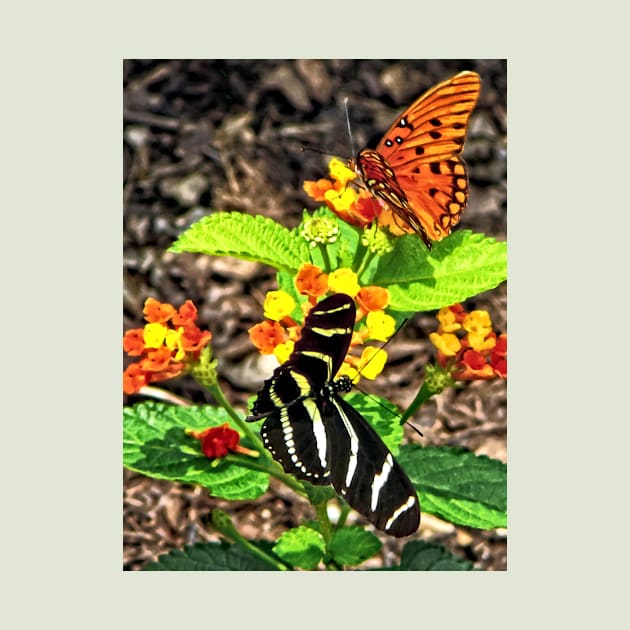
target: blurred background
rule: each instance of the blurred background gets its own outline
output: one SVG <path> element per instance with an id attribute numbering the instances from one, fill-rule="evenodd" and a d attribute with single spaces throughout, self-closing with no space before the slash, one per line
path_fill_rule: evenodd
<path id="1" fill-rule="evenodd" d="M 469 229 L 506 241 L 507 199 L 506 183 L 507 83 L 506 60 L 125 60 L 123 65 L 124 107 L 124 208 L 123 243 L 124 329 L 141 327 L 143 303 L 148 296 L 177 306 L 191 298 L 199 308 L 199 325 L 212 331 L 221 384 L 232 405 L 241 410 L 273 369 L 252 347 L 246 330 L 261 320 L 265 292 L 277 288 L 273 268 L 232 258 L 170 253 L 166 251 L 183 230 L 214 210 L 232 210 L 267 216 L 291 228 L 299 224 L 303 210 L 318 207 L 302 191 L 302 182 L 326 176 L 329 157 L 301 149 L 309 145 L 347 159 L 351 153 L 343 102 L 348 97 L 355 149 L 375 146 L 397 115 L 425 90 L 462 70 L 474 70 L 482 76 L 482 92 L 470 122 L 463 155 L 468 165 L 471 195 L 457 229 Z M 219 539 L 208 527 L 209 511 L 216 506 L 228 510 L 243 536 L 274 539 L 283 531 L 312 516 L 308 505 L 276 483 L 257 501 L 227 502 L 211 498 L 200 488 L 153 480 L 124 470 L 124 569 L 137 570 L 164 552 L 195 542 Z M 459 389 L 449 389 L 422 407 L 413 421 L 425 438 L 409 432 L 409 439 L 423 444 L 456 445 L 506 461 L 506 385 L 505 381 L 472 382 Z M 388 346 L 389 363 L 374 384 L 364 380 L 366 390 L 383 396 L 404 408 L 412 401 L 423 379 L 423 366 L 435 357 L 427 335 L 436 328 L 435 312 L 416 314 Z M 485 570 L 506 570 L 506 530 L 481 531 L 453 526 L 425 514 L 417 537 L 438 542 Z M 466 307 L 488 309 L 497 333 L 506 332 L 506 283 L 469 301 Z M 196 403 L 213 403 L 190 378 L 165 382 L 165 388 Z M 382 555 L 373 565 L 393 563 L 403 542 L 380 535 L 384 543 Z M 127 397 L 126 405 L 141 398 Z"/>

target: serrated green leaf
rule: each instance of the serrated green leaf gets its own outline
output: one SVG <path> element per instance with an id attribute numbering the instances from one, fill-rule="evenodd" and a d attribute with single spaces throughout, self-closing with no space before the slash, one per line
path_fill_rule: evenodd
<path id="1" fill-rule="evenodd" d="M 381 542 L 375 535 L 361 527 L 357 526 L 348 526 L 337 530 L 334 532 L 331 543 L 331 554 L 333 558 L 338 564 L 354 566 L 359 564 L 372 557 L 379 552 L 382 546 Z"/>
<path id="2" fill-rule="evenodd" d="M 401 556 L 401 562 L 399 570 L 408 571 L 461 571 L 474 570 L 474 565 L 469 561 L 453 554 L 441 545 L 424 541 L 411 541 L 404 546 Z"/>
<path id="3" fill-rule="evenodd" d="M 319 563 L 323 557 L 325 546 L 325 542 L 323 537 L 320 533 L 309 527 L 302 526 L 289 530 L 282 534 L 273 548 L 274 553 L 279 557 L 293 566 L 309 570 L 314 569 Z"/>
<path id="4" fill-rule="evenodd" d="M 190 252 L 216 256 L 230 256 L 246 260 L 261 262 L 277 269 L 283 269 L 295 274 L 301 264 L 310 261 L 309 247 L 303 238 L 271 219 L 257 215 L 253 216 L 237 212 L 217 212 L 201 219 L 182 234 L 168 250 L 174 253 Z"/>
<path id="5" fill-rule="evenodd" d="M 227 423 L 237 430 L 224 409 L 207 406 L 182 407 L 150 401 L 123 408 L 123 463 L 125 467 L 153 478 L 202 485 L 214 496 L 232 500 L 257 498 L 267 490 L 270 476 L 221 459 L 212 461 L 203 455 L 199 440 L 185 434 L 186 429 L 202 429 Z"/>
<path id="6" fill-rule="evenodd" d="M 434 245 L 430 253 L 416 235 L 407 235 L 397 239 L 394 251 L 380 258 L 378 268 L 372 281 L 376 285 L 387 287 L 390 297 L 390 309 L 396 311 L 423 311 L 436 309 L 459 302 L 495 287 L 507 279 L 507 244 L 469 231 L 458 231 Z"/>
<path id="7" fill-rule="evenodd" d="M 263 571 L 276 570 L 275 566 L 266 562 L 239 546 L 220 543 L 209 542 L 196 544 L 192 546 L 187 546 L 181 550 L 174 550 L 159 557 L 157 561 L 146 566 L 143 570 L 148 571 Z"/>
<path id="8" fill-rule="evenodd" d="M 357 392 L 351 392 L 344 400 L 354 407 L 372 426 L 377 432 L 385 444 L 395 457 L 398 454 L 403 436 L 403 428 L 400 424 L 399 412 L 395 405 L 383 398 L 372 395 L 368 396 Z"/>
<path id="9" fill-rule="evenodd" d="M 507 527 L 507 466 L 502 462 L 483 455 L 478 456 L 471 452 L 449 447 L 421 447 L 417 445 L 406 445 L 401 448 L 397 459 L 404 468 L 418 492 L 422 511 L 433 514 L 452 523 L 482 529 L 491 529 L 499 527 Z"/>

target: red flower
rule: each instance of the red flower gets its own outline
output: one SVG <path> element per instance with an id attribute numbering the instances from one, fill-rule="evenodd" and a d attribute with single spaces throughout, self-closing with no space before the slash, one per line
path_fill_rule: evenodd
<path id="1" fill-rule="evenodd" d="M 201 447 L 205 456 L 211 459 L 225 457 L 230 451 L 252 456 L 258 456 L 257 452 L 243 447 L 238 444 L 240 437 L 239 433 L 230 427 L 227 422 L 222 425 L 217 427 L 212 427 L 198 431 L 190 429 L 186 430 L 187 434 L 201 441 Z"/>

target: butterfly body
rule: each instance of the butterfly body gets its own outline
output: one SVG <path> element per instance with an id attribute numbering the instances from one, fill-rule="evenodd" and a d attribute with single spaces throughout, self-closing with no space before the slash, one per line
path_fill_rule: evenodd
<path id="1" fill-rule="evenodd" d="M 381 201 L 391 212 L 398 229 L 417 233 L 430 249 L 431 242 L 443 239 L 459 221 L 468 200 L 469 190 L 465 164 L 461 156 L 469 118 L 478 98 L 481 84 L 479 74 L 466 71 L 438 84 L 421 96 L 395 121 L 374 150 L 364 148 L 351 163 L 372 195 Z"/>
<path id="2" fill-rule="evenodd" d="M 378 528 L 393 536 L 406 536 L 416 531 L 420 520 L 420 506 L 415 489 L 405 473 L 376 432 L 363 416 L 341 397 L 338 393 L 350 391 L 352 384 L 348 376 L 333 380 L 348 350 L 355 322 L 356 312 L 353 300 L 345 294 L 336 294 L 315 305 L 305 320 L 301 336 L 287 362 L 278 367 L 259 393 L 248 421 L 265 418 L 261 431 L 263 442 L 286 472 L 315 485 L 331 484 L 348 503 Z"/>

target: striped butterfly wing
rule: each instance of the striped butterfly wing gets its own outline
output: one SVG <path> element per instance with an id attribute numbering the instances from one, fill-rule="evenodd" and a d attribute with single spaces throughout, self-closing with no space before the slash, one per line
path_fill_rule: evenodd
<path id="1" fill-rule="evenodd" d="M 286 472 L 317 485 L 331 484 L 350 506 L 363 515 L 378 528 L 394 536 L 405 536 L 414 532 L 419 525 L 420 513 L 419 503 L 413 486 L 376 432 L 356 410 L 337 395 L 337 391 L 348 391 L 352 384 L 346 379 L 332 381 L 348 351 L 355 320 L 355 308 L 353 300 L 345 294 L 336 294 L 315 305 L 305 320 L 302 335 L 287 362 L 275 370 L 271 378 L 265 382 L 253 408 L 254 417 L 266 416 L 261 432 L 264 443 Z"/>
<path id="2" fill-rule="evenodd" d="M 332 379 L 341 366 L 349 347 L 356 317 L 354 302 L 346 294 L 335 294 L 314 306 L 306 318 L 301 336 L 287 362 L 276 369 L 271 378 L 265 382 L 253 407 L 253 415 L 268 415 L 260 431 L 263 441 L 276 460 L 281 463 L 285 471 L 316 485 L 330 484 L 330 472 L 328 446 L 324 421 L 317 400 L 318 395 Z"/>
<path id="3" fill-rule="evenodd" d="M 406 474 L 373 428 L 353 407 L 338 396 L 334 395 L 324 402 L 325 410 L 323 416 L 329 419 L 326 425 L 331 451 L 331 462 L 336 463 L 331 468 L 331 482 L 336 491 L 346 500 L 348 504 L 368 519 L 376 528 L 396 537 L 408 536 L 418 530 L 420 519 L 420 506 L 415 489 Z"/>

